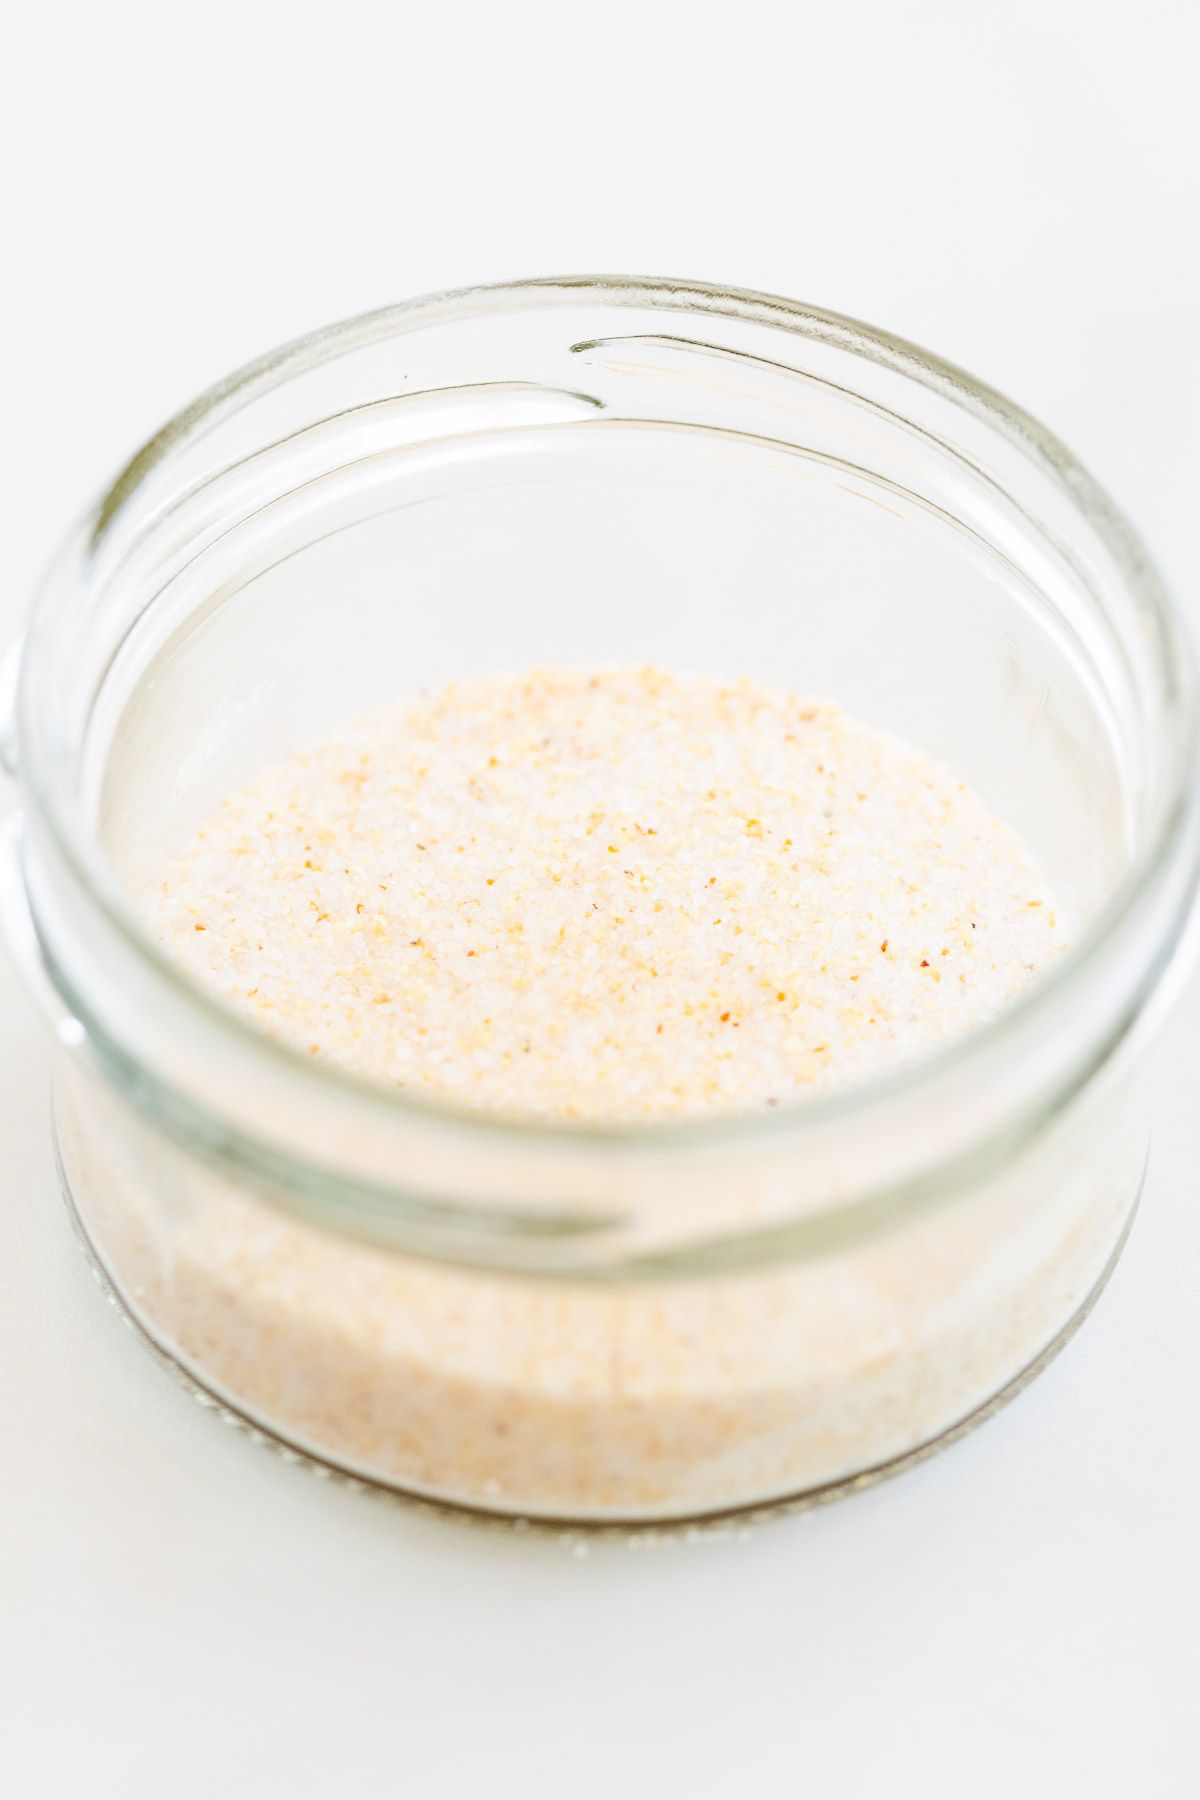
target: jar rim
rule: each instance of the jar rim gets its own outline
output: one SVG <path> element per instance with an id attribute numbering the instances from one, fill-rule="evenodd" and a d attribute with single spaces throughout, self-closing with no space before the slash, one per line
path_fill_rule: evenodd
<path id="1" fill-rule="evenodd" d="M 1177 889 L 1172 931 L 1181 932 L 1200 870 L 1200 727 L 1195 670 L 1188 634 L 1135 532 L 1108 496 L 1058 439 L 1012 401 L 936 355 L 849 317 L 767 293 L 660 277 L 564 276 L 464 287 L 412 299 L 320 328 L 257 358 L 202 394 L 145 443 L 106 488 L 68 542 L 35 606 L 22 663 L 17 702 L 20 778 L 33 807 L 77 886 L 139 962 L 246 1059 L 281 1072 L 309 1094 L 334 1093 L 413 1122 L 495 1140 L 587 1149 L 636 1147 L 662 1151 L 785 1139 L 817 1126 L 844 1125 L 936 1087 L 949 1071 L 986 1070 L 1017 1039 L 1026 1042 L 1085 991 L 1117 940 L 1125 941 L 1147 895 L 1173 871 Z M 56 571 L 69 583 L 71 554 L 85 557 L 100 544 L 110 523 L 162 464 L 221 420 L 297 373 L 377 340 L 437 322 L 559 302 L 604 304 L 724 315 L 835 345 L 906 376 L 967 411 L 1034 460 L 1103 540 L 1158 641 L 1170 699 L 1156 729 L 1171 734 L 1168 792 L 1152 833 L 1070 951 L 994 1017 L 916 1059 L 827 1095 L 798 1098 L 769 1111 L 658 1121 L 585 1122 L 500 1114 L 411 1093 L 312 1059 L 263 1033 L 188 976 L 142 927 L 107 868 L 97 844 L 70 807 L 54 740 L 54 721 L 37 677 L 50 646 L 43 625 Z M 1140 990 L 1125 999 L 1122 1034 L 1132 1026 L 1158 982 L 1175 946 L 1166 943 L 1147 956 Z"/>

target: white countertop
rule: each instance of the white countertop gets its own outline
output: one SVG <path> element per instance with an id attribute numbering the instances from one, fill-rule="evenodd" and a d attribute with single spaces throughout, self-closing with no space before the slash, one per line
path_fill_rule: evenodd
<path id="1" fill-rule="evenodd" d="M 1176 1799 L 1200 1792 L 1195 1712 L 1200 1545 L 1200 987 L 1190 993 L 1155 1057 L 1156 1149 L 1143 1209 L 1121 1267 L 1085 1330 L 1019 1402 L 945 1455 L 852 1501 L 715 1541 L 638 1551 L 457 1525 L 312 1478 L 191 1404 L 110 1311 L 77 1250 L 55 1189 L 49 1140 L 47 1039 L 6 964 L 0 968 L 0 1790 L 7 1796 L 433 1796 L 766 1795 Z M 1200 470 L 1200 191 L 1193 87 L 1198 17 L 1190 5 L 1146 0 L 1133 12 L 1081 0 L 820 10 L 612 5 L 588 15 L 526 4 L 409 10 L 348 0 L 297 27 L 303 9 L 246 0 L 190 8 L 68 0 L 9 24 L 0 83 L 0 214 L 10 255 L 4 288 L 0 641 L 15 629 L 32 581 L 73 513 L 128 450 L 196 389 L 263 347 L 324 320 L 436 286 L 540 272 L 629 269 L 725 279 L 804 296 L 928 342 L 1020 399 L 1063 434 L 1140 524 L 1185 605 L 1200 622 L 1195 490 Z"/>

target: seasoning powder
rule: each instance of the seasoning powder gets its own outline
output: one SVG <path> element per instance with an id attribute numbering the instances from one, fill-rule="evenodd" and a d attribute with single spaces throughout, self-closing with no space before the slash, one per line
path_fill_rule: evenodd
<path id="1" fill-rule="evenodd" d="M 751 681 L 725 682 L 640 669 L 592 674 L 554 671 L 464 682 L 370 718 L 264 774 L 221 806 L 154 895 L 157 929 L 187 968 L 266 1029 L 305 1051 L 396 1087 L 507 1113 L 593 1121 L 679 1117 L 754 1109 L 858 1081 L 996 1013 L 1065 942 L 1047 884 L 1019 843 L 960 782 L 908 746 L 857 725 L 833 706 L 780 696 Z"/>
<path id="2" fill-rule="evenodd" d="M 961 783 L 915 750 L 856 724 L 831 705 L 778 695 L 758 685 L 636 669 L 467 680 L 371 717 L 265 773 L 225 802 L 143 902 L 155 929 L 187 970 L 268 1032 L 307 1053 L 401 1090 L 507 1115 L 586 1121 L 677 1119 L 764 1109 L 860 1081 L 994 1015 L 1063 947 L 1064 925 L 1030 855 Z M 514 1278 L 415 1261 L 307 1224 L 170 1144 L 72 1067 L 60 1086 L 60 1144 L 82 1219 L 138 1318 L 199 1379 L 288 1441 L 391 1484 L 503 1511 L 578 1518 L 664 1519 L 773 1498 L 853 1477 L 930 1442 L 1021 1374 L 1089 1298 L 1119 1238 L 1136 1190 L 1141 1138 L 1114 1105 L 1075 1109 L 946 1207 L 800 1260 L 733 1276 L 619 1283 Z"/>

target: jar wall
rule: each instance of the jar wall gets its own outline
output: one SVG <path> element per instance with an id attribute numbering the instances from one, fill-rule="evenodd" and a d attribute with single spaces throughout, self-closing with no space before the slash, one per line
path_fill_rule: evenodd
<path id="1" fill-rule="evenodd" d="M 785 301 L 663 282 L 567 281 L 441 296 L 339 326 L 280 351 L 203 398 L 146 446 L 64 548 L 31 621 L 6 756 L 19 763 L 26 818 L 11 861 L 16 935 L 65 1045 L 57 1087 L 61 1163 L 84 1229 L 130 1311 L 194 1379 L 291 1444 L 387 1485 L 503 1512 L 596 1520 L 685 1517 L 829 1488 L 919 1452 L 1005 1393 L 1077 1320 L 1118 1252 L 1140 1185 L 1145 1143 L 1127 1071 L 1177 960 L 1200 866 L 1193 669 L 1175 617 L 1137 540 L 1062 447 L 1001 398 L 896 339 Z M 929 1057 L 825 1102 L 662 1133 L 557 1130 L 428 1104 L 293 1055 L 189 983 L 144 930 L 146 891 L 223 796 L 271 761 L 422 685 L 501 668 L 644 661 L 825 695 L 946 762 L 1035 853 L 1077 939 L 1075 950 L 999 1017 Z"/>
<path id="2" fill-rule="evenodd" d="M 937 1441 L 1005 1392 L 1075 1324 L 1111 1267 L 1137 1200 L 1146 1148 L 1131 1081 L 1107 1074 L 988 1176 L 962 1186 L 924 1215 L 805 1260 L 736 1275 L 625 1282 L 533 1279 L 440 1266 L 346 1239 L 293 1216 L 286 1195 L 269 1195 L 170 1142 L 109 1085 L 64 1052 L 57 1076 L 57 1135 L 65 1180 L 87 1239 L 132 1316 L 199 1384 L 290 1445 L 388 1487 L 503 1513 L 580 1520 L 667 1520 L 789 1499 L 880 1470 Z"/>

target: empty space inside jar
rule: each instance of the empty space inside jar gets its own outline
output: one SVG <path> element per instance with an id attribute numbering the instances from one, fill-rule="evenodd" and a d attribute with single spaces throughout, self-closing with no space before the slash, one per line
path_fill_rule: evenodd
<path id="1" fill-rule="evenodd" d="M 651 664 L 678 672 L 751 677 L 784 691 L 833 700 L 862 722 L 910 741 L 953 771 L 1030 847 L 1071 918 L 1084 925 L 1113 886 L 1128 857 L 1135 792 L 1122 758 L 1134 697 L 1104 623 L 1071 606 L 1067 570 L 1051 593 L 966 521 L 885 474 L 722 429 L 625 422 L 598 414 L 585 420 L 487 430 L 371 453 L 226 522 L 213 541 L 166 577 L 127 633 L 93 707 L 87 756 L 97 827 L 123 887 L 140 889 L 229 793 L 272 762 L 365 714 L 452 679 L 540 666 L 589 669 Z"/>

